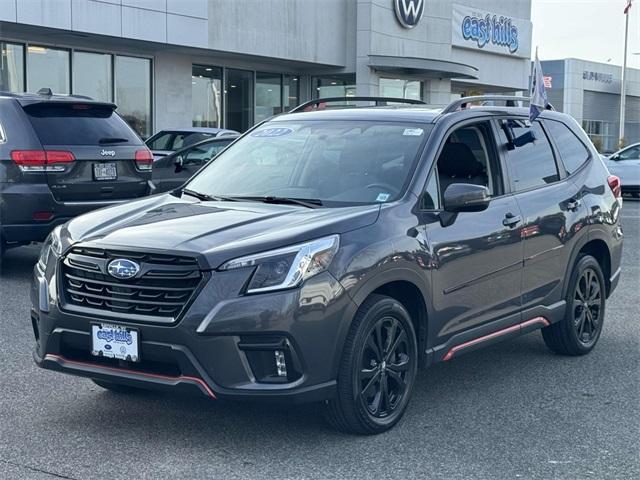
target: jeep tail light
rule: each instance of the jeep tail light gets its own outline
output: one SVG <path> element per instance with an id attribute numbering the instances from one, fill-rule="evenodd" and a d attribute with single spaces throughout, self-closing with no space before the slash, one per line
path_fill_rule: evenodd
<path id="1" fill-rule="evenodd" d="M 614 175 L 610 175 L 607 180 L 608 180 L 608 184 L 616 198 L 619 199 L 622 197 L 622 187 L 620 178 Z"/>
<path id="2" fill-rule="evenodd" d="M 24 172 L 44 172 L 48 171 L 55 172 L 65 171 L 65 166 L 60 164 L 70 163 L 75 161 L 74 154 L 68 151 L 54 150 L 15 150 L 11 152 L 11 160 Z"/>
<path id="3" fill-rule="evenodd" d="M 153 156 L 150 150 L 145 149 L 135 151 L 135 160 L 138 170 L 151 170 L 153 163 Z"/>

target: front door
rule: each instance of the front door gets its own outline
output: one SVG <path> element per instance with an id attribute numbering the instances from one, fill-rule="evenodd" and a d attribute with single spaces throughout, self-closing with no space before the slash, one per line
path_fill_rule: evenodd
<path id="1" fill-rule="evenodd" d="M 509 317 L 518 324 L 521 298 L 523 247 L 520 235 L 521 215 L 515 197 L 505 193 L 504 180 L 495 142 L 495 131 L 489 120 L 462 125 L 449 134 L 441 148 L 436 166 L 429 179 L 423 201 L 424 208 L 436 214 L 425 213 L 425 231 L 431 254 L 434 314 L 431 325 L 432 345 L 441 344 L 457 333 L 502 318 Z M 487 186 L 493 198 L 485 211 L 459 213 L 452 218 L 441 209 L 443 193 L 451 183 L 468 183 Z"/>

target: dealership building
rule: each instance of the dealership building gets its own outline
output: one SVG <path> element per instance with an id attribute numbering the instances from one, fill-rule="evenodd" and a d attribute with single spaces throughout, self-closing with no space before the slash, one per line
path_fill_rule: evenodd
<path id="1" fill-rule="evenodd" d="M 541 62 L 546 81 L 545 81 L 549 100 L 556 109 L 572 115 L 583 127 L 600 150 L 606 152 L 617 150 L 619 137 L 622 67 L 613 65 L 570 58 L 569 59 L 545 61 Z M 626 85 L 625 132 L 625 144 L 640 142 L 640 69 L 627 68 Z"/>
<path id="2" fill-rule="evenodd" d="M 34 92 L 46 86 L 56 93 L 79 94 L 117 103 L 119 112 L 144 138 L 162 128 L 192 126 L 223 127 L 244 131 L 257 122 L 288 109 L 301 102 L 318 97 L 368 95 L 422 99 L 432 106 L 441 106 L 462 95 L 488 93 L 514 93 L 528 90 L 531 52 L 531 1 L 475 0 L 7 0 L 0 0 L 0 90 Z"/>

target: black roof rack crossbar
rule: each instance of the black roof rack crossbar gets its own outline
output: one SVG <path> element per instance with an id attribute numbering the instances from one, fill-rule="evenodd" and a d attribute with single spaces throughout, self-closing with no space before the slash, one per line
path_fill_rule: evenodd
<path id="1" fill-rule="evenodd" d="M 454 112 L 462 108 L 466 108 L 467 104 L 477 102 L 505 101 L 507 107 L 513 107 L 517 106 L 516 102 L 521 102 L 530 103 L 530 97 L 518 96 L 496 95 L 481 95 L 477 96 L 463 97 L 452 102 L 442 110 L 441 114 L 445 114 Z M 547 108 L 549 110 L 556 110 L 550 103 Z"/>
<path id="2" fill-rule="evenodd" d="M 390 103 L 398 103 L 414 105 L 425 105 L 425 102 L 420 100 L 400 98 L 364 96 L 349 96 L 347 97 L 333 97 L 321 98 L 305 102 L 292 109 L 289 113 L 294 113 L 313 110 L 314 105 L 316 109 L 322 104 L 333 102 L 341 102 L 364 101 L 375 102 L 375 106 L 386 106 Z"/>

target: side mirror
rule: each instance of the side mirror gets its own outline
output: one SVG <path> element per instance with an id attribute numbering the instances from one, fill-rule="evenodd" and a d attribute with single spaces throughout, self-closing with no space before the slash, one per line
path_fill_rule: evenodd
<path id="1" fill-rule="evenodd" d="M 614 154 L 616 155 L 612 155 L 609 159 L 615 161 L 619 161 L 620 159 L 620 155 L 618 154 Z"/>
<path id="2" fill-rule="evenodd" d="M 175 158 L 174 162 L 175 168 L 175 173 L 179 173 L 182 171 L 183 167 L 183 162 L 184 164 L 183 157 L 179 155 Z"/>
<path id="3" fill-rule="evenodd" d="M 486 209 L 491 201 L 490 193 L 487 187 L 479 185 L 460 183 L 452 183 L 446 190 L 444 194 L 444 210 L 451 213 L 466 212 L 478 212 Z"/>

